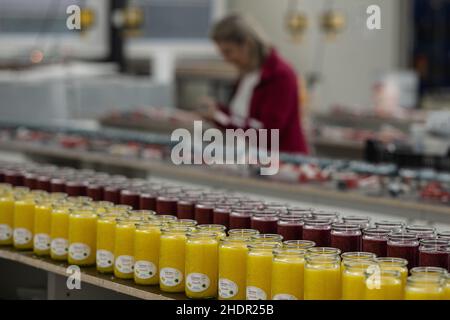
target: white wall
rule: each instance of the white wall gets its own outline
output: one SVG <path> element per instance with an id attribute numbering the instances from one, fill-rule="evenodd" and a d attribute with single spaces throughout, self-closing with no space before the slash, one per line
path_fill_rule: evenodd
<path id="1" fill-rule="evenodd" d="M 313 105 L 314 110 L 325 108 L 335 103 L 354 106 L 360 108 L 366 108 L 370 107 L 372 85 L 377 76 L 384 72 L 398 67 L 400 62 L 400 14 L 406 14 L 400 10 L 400 3 L 404 0 L 336 0 L 333 5 L 347 16 L 347 26 L 345 32 L 337 37 L 336 42 L 327 42 L 324 47 L 323 82 L 318 89 Z M 314 71 L 317 44 L 321 36 L 319 29 L 319 15 L 323 10 L 325 3 L 330 4 L 332 0 L 298 0 L 299 6 L 309 17 L 309 28 L 301 44 L 293 44 L 284 28 L 284 18 L 287 12 L 288 0 L 229 0 L 229 9 L 247 13 L 251 15 L 259 21 L 276 46 L 287 59 L 292 62 L 298 71 L 304 75 L 309 72 Z M 382 11 L 382 30 L 370 31 L 366 28 L 366 9 L 371 4 L 376 4 L 380 6 Z"/>

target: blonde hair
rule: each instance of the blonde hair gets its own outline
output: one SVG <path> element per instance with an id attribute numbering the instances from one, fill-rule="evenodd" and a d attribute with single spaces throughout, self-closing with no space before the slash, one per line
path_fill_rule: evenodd
<path id="1" fill-rule="evenodd" d="M 270 51 L 271 46 L 260 26 L 250 17 L 236 13 L 233 13 L 218 21 L 213 27 L 210 34 L 210 38 L 216 43 L 223 42 L 229 42 L 241 46 L 247 44 L 250 46 L 251 57 L 254 62 L 253 68 L 259 68 L 263 63 Z"/>

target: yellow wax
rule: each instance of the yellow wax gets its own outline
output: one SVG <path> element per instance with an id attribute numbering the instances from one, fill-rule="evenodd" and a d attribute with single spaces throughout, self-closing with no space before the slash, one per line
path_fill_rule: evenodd
<path id="1" fill-rule="evenodd" d="M 246 286 L 247 259 L 248 249 L 244 241 L 239 243 L 235 243 L 228 245 L 225 244 L 219 247 L 219 299 L 224 300 L 245 300 L 246 296 L 245 290 Z"/>
<path id="2" fill-rule="evenodd" d="M 272 299 L 277 300 L 303 300 L 304 296 L 304 258 L 300 257 L 288 257 L 290 258 L 274 259 L 272 269 L 272 284 L 271 291 Z"/>
<path id="3" fill-rule="evenodd" d="M 133 279 L 134 275 L 134 241 L 135 225 L 133 221 L 130 221 L 122 223 L 118 223 L 115 230 L 114 255 L 115 259 L 114 268 L 114 273 L 115 277 L 123 279 Z"/>
<path id="4" fill-rule="evenodd" d="M 408 271 L 407 267 L 404 267 L 400 266 L 387 262 L 383 262 L 379 264 L 381 270 L 396 271 L 400 272 L 400 276 L 402 284 L 403 290 L 406 286 L 408 275 Z"/>
<path id="5" fill-rule="evenodd" d="M 366 288 L 365 277 L 363 271 L 359 272 L 359 271 L 352 272 L 346 271 L 342 274 L 342 300 L 363 300 L 365 295 L 365 286 Z"/>
<path id="6" fill-rule="evenodd" d="M 263 250 L 255 252 L 249 252 L 247 259 L 247 267 L 246 296 L 247 300 L 265 300 L 270 299 L 271 295 L 272 262 L 273 255 L 271 250 Z"/>
<path id="7" fill-rule="evenodd" d="M 115 241 L 116 219 L 113 215 L 112 217 L 98 219 L 97 224 L 97 240 L 96 263 L 96 267 L 99 272 L 104 273 L 112 273 L 114 270 L 114 245 Z"/>
<path id="8" fill-rule="evenodd" d="M 0 198 L 0 245 L 13 245 L 13 235 L 14 213 L 14 199 L 9 196 L 5 196 Z"/>
<path id="9" fill-rule="evenodd" d="M 320 264 L 312 266 L 305 266 L 304 277 L 305 277 L 304 284 L 304 300 L 339 300 L 341 297 L 341 276 L 340 265 L 331 264 Z"/>
<path id="10" fill-rule="evenodd" d="M 38 204 L 35 208 L 35 212 L 34 235 L 34 253 L 38 255 L 49 255 L 51 242 L 50 236 L 51 228 L 51 218 L 52 208 L 51 204 Z"/>
<path id="11" fill-rule="evenodd" d="M 68 260 L 69 264 L 73 264 L 83 266 L 95 265 L 96 259 L 96 230 L 97 216 L 93 213 L 80 213 L 78 214 L 71 214 L 69 218 L 69 251 Z"/>
<path id="12" fill-rule="evenodd" d="M 160 258 L 159 262 L 160 270 L 160 290 L 167 292 L 184 292 L 184 287 L 185 281 L 184 277 L 185 265 L 185 254 L 186 236 L 183 234 L 168 234 L 166 235 L 162 234 L 160 242 Z"/>
<path id="13" fill-rule="evenodd" d="M 365 300 L 403 300 L 403 290 L 402 283 L 401 279 L 390 276 L 383 276 L 375 283 L 370 285 L 367 282 L 365 289 Z"/>
<path id="14" fill-rule="evenodd" d="M 14 235 L 13 233 L 14 248 L 22 250 L 33 249 L 33 239 L 34 221 L 35 205 L 33 201 L 29 199 L 21 200 L 15 202 L 14 209 Z"/>
<path id="15" fill-rule="evenodd" d="M 215 237 L 211 239 L 197 239 L 189 240 L 186 245 L 186 260 L 185 267 L 186 281 L 185 292 L 188 298 L 216 298 L 218 289 L 217 285 L 218 279 L 218 243 Z"/>
<path id="16" fill-rule="evenodd" d="M 143 229 L 137 229 L 135 233 L 135 242 L 134 253 L 135 259 L 134 280 L 137 284 L 148 285 L 157 285 L 159 282 L 159 260 L 160 242 L 161 232 L 159 227 L 155 226 L 153 226 Z"/>
<path id="17" fill-rule="evenodd" d="M 60 261 L 66 261 L 68 256 L 69 234 L 69 212 L 67 207 L 60 207 L 62 208 L 53 209 L 51 215 L 51 230 L 50 234 L 51 240 L 51 247 L 50 254 L 52 259 Z"/>
<path id="18" fill-rule="evenodd" d="M 437 286 L 427 285 L 420 285 L 422 286 L 414 287 L 406 287 L 405 292 L 405 300 L 441 300 L 445 299 L 445 293 L 443 289 L 443 288 Z"/>
<path id="19" fill-rule="evenodd" d="M 447 282 L 446 286 L 444 290 L 444 300 L 450 300 L 450 280 L 447 280 Z"/>

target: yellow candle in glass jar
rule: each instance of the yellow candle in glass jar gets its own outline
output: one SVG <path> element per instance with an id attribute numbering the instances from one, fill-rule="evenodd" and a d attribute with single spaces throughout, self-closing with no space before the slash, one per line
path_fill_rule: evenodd
<path id="1" fill-rule="evenodd" d="M 186 234 L 193 229 L 189 227 L 178 227 L 173 227 L 163 228 L 160 240 L 160 244 L 159 277 L 160 289 L 165 292 L 185 292 L 185 258 Z"/>
<path id="2" fill-rule="evenodd" d="M 366 272 L 374 268 L 379 268 L 374 261 L 357 261 L 353 260 L 344 262 L 344 270 L 342 273 L 342 300 L 364 300 L 366 287 Z"/>
<path id="3" fill-rule="evenodd" d="M 401 275 L 399 271 L 395 271 L 379 269 L 374 268 L 371 272 L 366 272 L 365 300 L 402 300 L 404 296 L 404 291 L 402 283 Z"/>
<path id="4" fill-rule="evenodd" d="M 134 275 L 134 279 L 135 283 L 143 285 L 155 285 L 159 284 L 159 258 L 161 230 L 162 223 L 157 221 L 152 221 L 148 222 L 139 223 L 135 232 L 134 256 L 135 258 Z"/>
<path id="5" fill-rule="evenodd" d="M 405 300 L 445 300 L 445 287 L 446 283 L 444 278 L 440 276 L 413 275 L 408 278 L 407 283 L 405 290 Z"/>
<path id="6" fill-rule="evenodd" d="M 319 247 L 308 249 L 305 258 L 304 283 L 304 300 L 339 300 L 341 297 L 341 285 L 340 250 L 333 248 L 328 248 Z"/>
<path id="7" fill-rule="evenodd" d="M 51 213 L 51 223 L 50 232 L 51 242 L 50 255 L 53 260 L 66 261 L 68 256 L 69 240 L 69 216 L 70 210 L 68 204 L 62 204 L 58 205 L 55 205 Z"/>
<path id="8" fill-rule="evenodd" d="M 197 228 L 199 231 L 214 232 L 216 233 L 218 241 L 221 239 L 226 237 L 226 227 L 222 225 L 216 224 L 205 224 L 201 225 L 198 225 Z"/>
<path id="9" fill-rule="evenodd" d="M 73 213 L 70 214 L 69 219 L 69 248 L 68 263 L 81 266 L 88 266 L 95 265 L 96 259 L 96 242 L 97 220 L 97 216 L 95 212 L 91 210 L 74 209 Z"/>
<path id="10" fill-rule="evenodd" d="M 13 236 L 14 214 L 14 199 L 12 195 L 8 194 L 3 194 L 0 198 L 0 245 L 13 245 Z"/>
<path id="11" fill-rule="evenodd" d="M 407 282 L 408 274 L 408 270 L 407 266 L 408 262 L 406 259 L 391 257 L 378 257 L 380 258 L 376 258 L 376 261 L 382 270 L 398 271 L 400 274 L 403 290 L 405 287 Z"/>
<path id="12" fill-rule="evenodd" d="M 217 297 L 218 265 L 218 245 L 217 232 L 199 231 L 198 232 L 188 233 L 187 235 L 185 265 L 185 272 L 186 276 L 185 285 L 185 292 L 188 298 L 205 299 Z"/>
<path id="13" fill-rule="evenodd" d="M 450 274 L 447 274 L 446 281 L 446 285 L 444 291 L 444 300 L 450 300 Z"/>
<path id="14" fill-rule="evenodd" d="M 248 251 L 247 245 L 248 245 L 250 237 L 242 237 L 230 236 L 230 237 L 222 239 L 219 248 L 219 266 L 218 275 L 219 273 L 218 289 L 219 299 L 224 300 L 245 300 L 246 296 L 247 257 Z"/>
<path id="15" fill-rule="evenodd" d="M 34 230 L 34 253 L 38 255 L 49 255 L 50 253 L 51 240 L 50 236 L 51 230 L 51 223 L 52 203 L 50 202 L 42 201 L 35 205 Z"/>
<path id="16" fill-rule="evenodd" d="M 116 220 L 118 216 L 114 214 L 104 214 L 99 216 L 97 220 L 97 232 L 96 255 L 96 268 L 99 272 L 104 273 L 112 273 L 114 270 L 114 250 L 115 240 Z"/>
<path id="17" fill-rule="evenodd" d="M 305 262 L 304 257 L 306 250 L 293 248 L 286 248 L 282 249 L 275 249 L 272 268 L 272 275 L 271 292 L 273 300 L 303 300 L 304 296 L 304 266 Z"/>
<path id="18" fill-rule="evenodd" d="M 16 249 L 22 250 L 33 249 L 33 236 L 34 224 L 35 204 L 33 199 L 27 198 L 23 198 L 23 199 L 15 201 L 14 210 L 14 223 L 13 242 Z"/>
<path id="19" fill-rule="evenodd" d="M 122 220 L 118 219 L 115 230 L 114 253 L 114 273 L 115 277 L 122 279 L 133 279 L 134 275 L 134 243 L 135 225 L 139 220 L 125 218 Z"/>
<path id="20" fill-rule="evenodd" d="M 246 300 L 265 300 L 270 299 L 271 295 L 272 268 L 273 250 L 281 246 L 281 242 L 275 242 L 267 242 L 251 243 L 248 247 L 249 249 L 247 257 L 246 295 Z"/>

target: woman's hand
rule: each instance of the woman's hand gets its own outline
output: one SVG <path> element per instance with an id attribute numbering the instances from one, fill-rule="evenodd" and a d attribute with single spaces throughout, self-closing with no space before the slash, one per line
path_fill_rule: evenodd
<path id="1" fill-rule="evenodd" d="M 213 120 L 215 115 L 218 110 L 217 104 L 215 100 L 209 97 L 203 97 L 199 100 L 198 104 L 199 106 L 196 110 L 197 113 L 202 117 L 208 120 Z"/>

